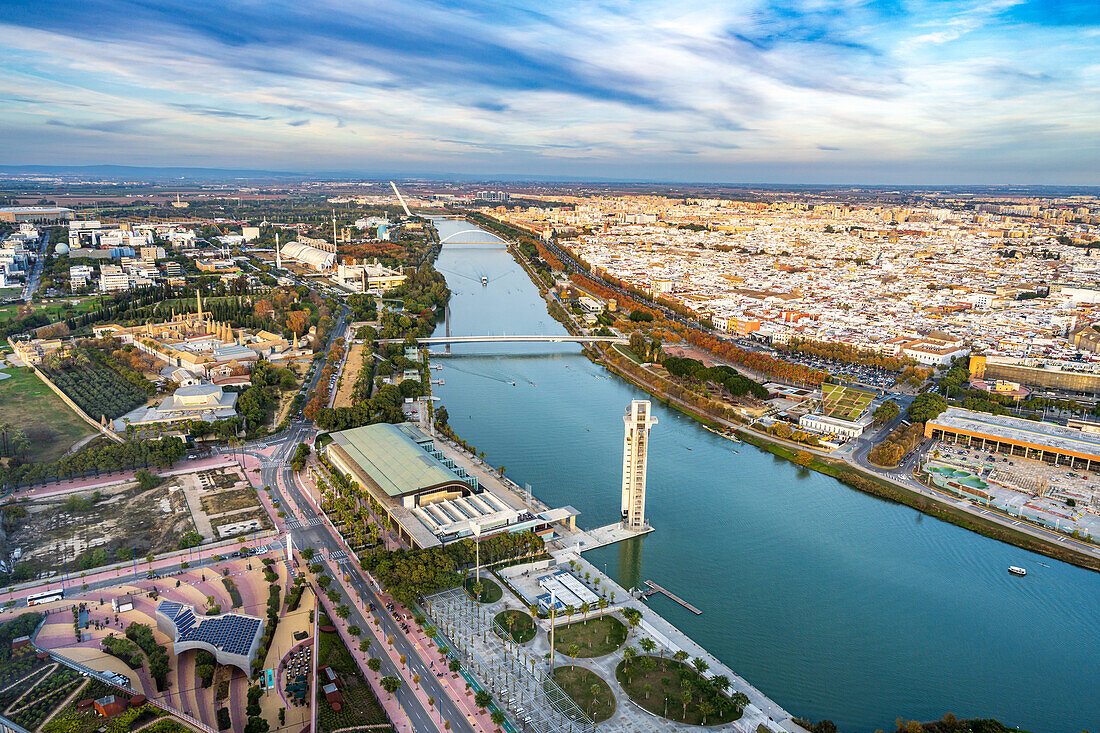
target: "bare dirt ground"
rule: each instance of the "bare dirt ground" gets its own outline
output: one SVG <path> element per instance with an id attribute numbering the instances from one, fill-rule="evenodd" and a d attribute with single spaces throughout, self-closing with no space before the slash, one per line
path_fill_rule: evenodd
<path id="1" fill-rule="evenodd" d="M 353 407 L 353 395 L 356 381 L 362 368 L 365 352 L 365 344 L 355 344 L 351 347 L 342 372 L 342 379 L 334 403 L 334 407 Z"/>
<path id="2" fill-rule="evenodd" d="M 96 492 L 82 492 L 18 503 L 27 512 L 6 511 L 9 527 L 8 535 L 0 543 L 9 551 L 19 548 L 25 561 L 32 561 L 42 569 L 56 568 L 75 561 L 83 554 L 101 549 L 108 554 L 111 562 L 116 561 L 116 551 L 121 548 L 136 550 L 138 556 L 162 553 L 177 549 L 180 536 L 196 528 L 179 482 L 173 478 L 150 490 L 141 491 L 135 481 L 104 487 Z"/>

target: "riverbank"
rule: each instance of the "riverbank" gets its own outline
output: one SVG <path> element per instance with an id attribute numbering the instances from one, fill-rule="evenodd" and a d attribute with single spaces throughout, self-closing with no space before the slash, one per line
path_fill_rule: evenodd
<path id="1" fill-rule="evenodd" d="M 711 413 L 670 394 L 652 379 L 645 379 L 618 364 L 605 347 L 593 345 L 584 350 L 592 360 L 615 375 L 642 389 L 666 405 L 708 426 L 735 430 L 745 442 L 805 468 L 831 477 L 853 489 L 912 508 L 922 513 L 996 540 L 1094 571 L 1100 571 L 1100 558 L 1066 545 L 1059 539 L 1048 539 L 1014 527 L 1013 522 L 1022 527 L 1017 519 L 998 515 L 971 504 L 961 505 L 958 499 L 945 495 L 942 499 L 916 491 L 895 481 L 872 474 L 851 463 L 835 459 L 812 447 L 787 442 L 754 430 L 732 419 L 733 413 L 727 409 L 722 415 Z M 493 232 L 507 244 L 510 253 L 538 289 L 550 312 L 557 303 L 516 245 L 501 235 Z M 571 334 L 580 335 L 579 325 L 568 315 L 564 318 L 556 318 Z M 809 462 L 796 460 L 798 453 L 810 453 L 814 458 Z"/>

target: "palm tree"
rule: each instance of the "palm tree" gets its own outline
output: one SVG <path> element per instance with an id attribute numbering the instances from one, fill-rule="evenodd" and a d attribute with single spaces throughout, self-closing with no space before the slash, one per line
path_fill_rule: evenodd
<path id="1" fill-rule="evenodd" d="M 673 659 L 677 661 L 682 663 L 688 659 L 690 655 L 685 651 L 681 649 L 673 654 Z"/>
<path id="2" fill-rule="evenodd" d="M 711 681 L 715 688 L 724 694 L 730 685 L 729 679 L 723 675 L 714 676 Z"/>
<path id="3" fill-rule="evenodd" d="M 703 658 L 697 657 L 692 660 L 692 664 L 700 675 L 701 676 L 709 669 L 709 665 Z"/>
<path id="4" fill-rule="evenodd" d="M 592 696 L 592 700 L 590 703 L 588 712 L 591 716 L 592 709 L 595 705 L 597 701 L 598 696 L 601 691 L 601 688 L 599 684 L 592 684 L 589 691 Z"/>
<path id="5" fill-rule="evenodd" d="M 643 690 L 645 694 L 645 698 L 649 700 L 650 693 L 652 689 L 652 685 L 648 683 L 643 685 Z"/>
<path id="6" fill-rule="evenodd" d="M 690 687 L 685 685 L 681 689 L 680 699 L 683 707 L 682 720 L 686 718 L 686 707 L 692 700 L 691 690 Z"/>
<path id="7" fill-rule="evenodd" d="M 587 613 L 591 610 L 588 602 L 583 602 L 578 610 L 583 614 L 584 620 L 584 626 L 587 622 Z"/>
<path id="8" fill-rule="evenodd" d="M 734 693 L 731 697 L 732 701 L 742 709 L 749 704 L 750 701 L 748 697 L 745 693 L 739 691 Z"/>
<path id="9" fill-rule="evenodd" d="M 580 651 L 579 647 L 575 642 L 568 647 L 568 655 L 572 658 L 576 659 L 578 656 Z"/>
<path id="10" fill-rule="evenodd" d="M 637 650 L 632 646 L 628 645 L 623 648 L 624 668 L 624 672 L 627 676 L 628 684 L 630 679 L 630 673 L 633 659 L 637 656 Z"/>
<path id="11" fill-rule="evenodd" d="M 647 637 L 645 637 L 639 640 L 638 644 L 647 654 L 651 654 L 656 647 L 656 643 L 651 639 Z"/>
<path id="12" fill-rule="evenodd" d="M 702 724 L 706 726 L 707 717 L 715 711 L 715 706 L 710 700 L 704 699 L 699 702 L 698 708 L 702 716 Z"/>

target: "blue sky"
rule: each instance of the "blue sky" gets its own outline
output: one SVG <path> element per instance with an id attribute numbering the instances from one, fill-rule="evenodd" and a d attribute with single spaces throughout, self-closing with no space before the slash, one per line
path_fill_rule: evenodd
<path id="1" fill-rule="evenodd" d="M 981 183 L 1100 184 L 1100 6 L 1093 0 L 843 1 L 644 0 L 636 2 L 456 2 L 420 0 L 333 2 L 251 0 L 240 2 L 0 1 L 0 164 L 116 164 L 485 175 L 526 175 L 732 182 Z"/>

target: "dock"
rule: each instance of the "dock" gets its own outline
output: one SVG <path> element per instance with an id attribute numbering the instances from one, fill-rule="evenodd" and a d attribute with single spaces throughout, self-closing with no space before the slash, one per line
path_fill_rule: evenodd
<path id="1" fill-rule="evenodd" d="M 659 593 L 663 594 L 672 600 L 678 603 L 690 611 L 697 615 L 701 615 L 702 611 L 666 589 L 650 580 L 646 580 L 645 583 L 649 588 L 643 592 L 643 596 L 648 598 L 652 594 Z"/>

